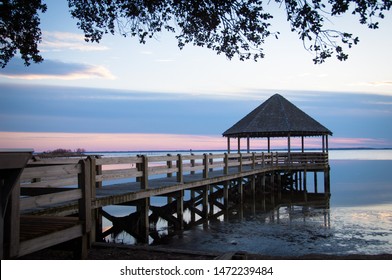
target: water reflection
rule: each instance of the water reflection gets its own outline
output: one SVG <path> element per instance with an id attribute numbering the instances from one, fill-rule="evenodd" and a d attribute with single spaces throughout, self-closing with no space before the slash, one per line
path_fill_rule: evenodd
<path id="1" fill-rule="evenodd" d="M 165 244 L 178 245 L 176 240 L 182 239 L 202 230 L 206 233 L 213 232 L 219 228 L 219 235 L 223 236 L 238 230 L 237 225 L 247 224 L 252 227 L 256 224 L 265 226 L 277 224 L 294 226 L 298 223 L 302 224 L 311 223 L 318 219 L 321 227 L 330 228 L 329 203 L 329 198 L 322 194 L 311 194 L 307 196 L 307 202 L 304 202 L 303 194 L 284 193 L 279 195 L 267 195 L 258 193 L 252 196 L 247 195 L 242 203 L 236 203 L 235 195 L 231 195 L 230 205 L 226 207 L 223 197 L 211 196 L 207 204 L 203 205 L 203 193 L 194 196 L 186 195 L 191 198 L 183 202 L 183 218 L 180 222 L 177 215 L 177 200 L 158 206 L 150 206 L 149 216 L 148 243 L 152 245 L 160 245 Z M 144 243 L 145 238 L 139 228 L 140 212 L 136 211 L 128 215 L 116 217 L 103 210 L 102 215 L 113 224 L 107 228 L 103 236 L 107 242 L 118 242 L 131 244 Z M 241 243 L 234 238 L 228 243 L 236 245 Z M 240 235 L 242 244 L 249 233 Z"/>

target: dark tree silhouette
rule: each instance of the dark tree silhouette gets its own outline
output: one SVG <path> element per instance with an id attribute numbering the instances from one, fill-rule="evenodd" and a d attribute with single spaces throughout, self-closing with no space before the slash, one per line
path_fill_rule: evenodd
<path id="1" fill-rule="evenodd" d="M 291 26 L 291 31 L 296 32 L 307 50 L 314 52 L 314 63 L 321 63 L 334 54 L 340 60 L 346 60 L 348 56 L 345 49 L 350 48 L 360 40 L 352 34 L 337 30 L 332 30 L 325 27 L 325 22 L 336 16 L 351 14 L 359 17 L 359 22 L 374 30 L 379 27 L 378 18 L 384 18 L 385 12 L 391 10 L 392 0 L 218 0 L 136 0 L 132 1 L 122 0 L 68 0 L 71 15 L 78 20 L 78 27 L 84 31 L 86 41 L 99 42 L 106 33 L 137 37 L 141 43 L 145 43 L 147 39 L 164 30 L 174 33 L 180 49 L 189 44 L 210 48 L 218 54 L 224 53 L 229 60 L 235 56 L 242 60 L 250 59 L 257 60 L 264 57 L 263 45 L 267 37 L 272 36 L 278 37 L 279 31 L 272 31 L 271 20 L 274 16 L 264 8 L 274 4 L 286 10 L 287 20 Z M 0 0 L 1 10 L 0 22 L 1 50 L 0 64 L 3 68 L 11 58 L 19 51 L 27 66 L 31 60 L 38 62 L 43 61 L 36 46 L 41 39 L 38 11 L 45 12 L 46 6 L 38 0 Z"/>

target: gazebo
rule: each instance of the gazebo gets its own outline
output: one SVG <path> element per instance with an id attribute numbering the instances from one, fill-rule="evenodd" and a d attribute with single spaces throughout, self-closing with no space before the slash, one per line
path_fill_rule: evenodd
<path id="1" fill-rule="evenodd" d="M 223 133 L 223 137 L 227 137 L 227 144 L 228 152 L 231 153 L 231 138 L 237 138 L 238 144 L 238 154 L 241 149 L 241 138 L 247 139 L 247 152 L 250 153 L 250 138 L 267 138 L 267 149 L 270 153 L 271 145 L 270 138 L 287 137 L 287 149 L 289 154 L 291 150 L 291 137 L 301 137 L 301 142 L 302 152 L 304 152 L 304 137 L 308 137 L 315 136 L 322 137 L 322 153 L 328 153 L 328 135 L 332 136 L 332 132 L 297 107 L 279 94 L 275 94 Z"/>

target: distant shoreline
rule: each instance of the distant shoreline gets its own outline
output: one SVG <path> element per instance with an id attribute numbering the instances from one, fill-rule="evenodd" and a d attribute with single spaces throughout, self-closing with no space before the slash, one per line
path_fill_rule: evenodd
<path id="1" fill-rule="evenodd" d="M 162 149 L 164 150 L 142 150 L 108 151 L 86 151 L 84 152 L 89 154 L 94 153 L 151 153 L 158 152 L 156 153 L 170 152 L 174 153 L 175 152 L 210 152 L 227 152 L 227 149 L 201 149 L 193 150 L 195 149 L 183 150 L 185 149 L 177 150 L 168 150 Z M 351 147 L 349 148 L 329 148 L 329 151 L 354 150 L 392 150 L 392 147 L 377 148 L 367 147 Z M 308 148 L 305 150 L 310 151 L 314 151 L 321 150 L 318 148 Z M 279 149 L 274 149 L 274 151 L 286 151 L 286 149 L 282 148 L 277 148 Z M 291 151 L 301 151 L 301 149 L 299 148 L 292 148 Z M 256 149 L 252 151 L 267 151 L 264 149 L 259 149 L 261 150 Z M 233 152 L 237 151 L 233 149 Z M 242 149 L 243 152 L 246 149 Z"/>

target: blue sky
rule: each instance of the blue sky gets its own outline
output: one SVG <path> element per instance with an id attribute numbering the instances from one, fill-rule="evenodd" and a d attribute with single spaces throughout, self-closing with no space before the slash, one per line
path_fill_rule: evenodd
<path id="1" fill-rule="evenodd" d="M 68 12 L 67 1 L 46 1 L 49 10 L 42 16 L 41 26 L 43 33 L 42 54 L 45 59 L 43 63 L 26 68 L 20 59 L 14 58 L 5 69 L 0 69 L 0 132 L 3 136 L 0 147 L 28 146 L 37 149 L 46 149 L 29 140 L 23 141 L 21 132 L 38 133 L 76 133 L 125 134 L 152 135 L 198 135 L 218 138 L 229 127 L 275 93 L 279 93 L 334 132 L 332 143 L 335 147 L 348 145 L 357 146 L 392 147 L 392 72 L 389 67 L 392 63 L 392 37 L 390 33 L 392 18 L 388 12 L 379 30 L 369 30 L 359 24 L 356 18 L 342 17 L 336 19 L 330 26 L 353 33 L 360 37 L 360 43 L 349 51 L 349 61 L 343 62 L 331 59 L 322 65 L 314 65 L 312 61 L 313 55 L 304 49 L 296 34 L 292 34 L 280 10 L 272 2 L 269 8 L 278 13 L 274 22 L 281 34 L 279 39 L 267 39 L 265 47 L 266 58 L 258 62 L 230 60 L 207 49 L 189 46 L 179 51 L 176 41 L 171 34 L 163 33 L 141 46 L 135 38 L 107 35 L 99 45 L 83 42 L 83 35 Z M 110 143 L 116 151 L 115 139 Z M 70 147 L 76 147 L 79 143 L 70 143 Z"/>

